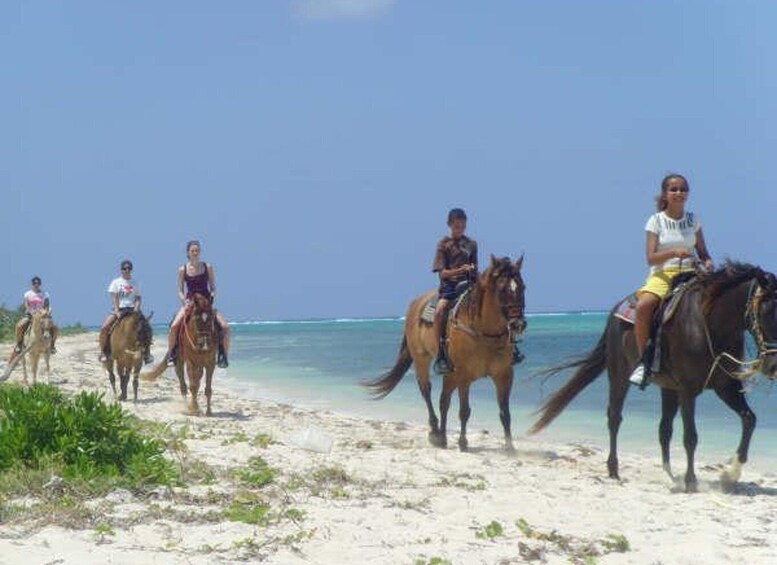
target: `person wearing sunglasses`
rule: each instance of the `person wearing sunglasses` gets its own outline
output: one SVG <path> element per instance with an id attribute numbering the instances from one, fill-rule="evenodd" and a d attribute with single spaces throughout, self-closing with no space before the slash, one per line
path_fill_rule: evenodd
<path id="1" fill-rule="evenodd" d="M 30 290 L 26 291 L 23 297 L 23 304 L 25 315 L 17 322 L 15 330 L 15 345 L 8 360 L 9 363 L 22 351 L 23 347 L 24 336 L 32 320 L 32 316 L 35 312 L 42 311 L 49 316 L 51 312 L 50 298 L 48 293 L 42 290 L 42 282 L 40 277 L 34 276 L 31 280 L 31 286 Z M 58 333 L 58 327 L 52 321 L 51 332 L 51 344 L 50 353 L 56 353 L 55 344 Z"/>
<path id="2" fill-rule="evenodd" d="M 650 216 L 646 224 L 646 256 L 650 271 L 645 285 L 637 291 L 638 300 L 635 315 L 634 332 L 640 360 L 630 377 L 630 382 L 643 388 L 647 384 L 646 363 L 643 358 L 649 337 L 652 319 L 657 307 L 670 292 L 673 280 L 680 274 L 694 271 L 698 266 L 709 272 L 714 266 L 706 246 L 701 223 L 696 215 L 686 210 L 686 205 L 689 195 L 689 184 L 681 174 L 671 173 L 662 180 L 660 193 L 656 199 L 658 211 Z"/>
<path id="3" fill-rule="evenodd" d="M 99 342 L 101 351 L 100 362 L 106 362 L 110 356 L 110 333 L 116 322 L 123 316 L 134 311 L 140 311 L 142 299 L 138 284 L 132 277 L 133 265 L 130 260 L 126 259 L 121 262 L 120 269 L 121 274 L 110 283 L 108 291 L 112 298 L 113 310 L 104 321 L 99 334 Z M 144 363 L 148 364 L 154 361 L 147 347 L 144 351 Z"/>

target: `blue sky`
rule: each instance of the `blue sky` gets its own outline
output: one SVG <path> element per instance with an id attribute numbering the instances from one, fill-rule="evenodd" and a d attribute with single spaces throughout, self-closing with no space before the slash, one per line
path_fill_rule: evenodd
<path id="1" fill-rule="evenodd" d="M 775 271 L 775 158 L 777 151 L 776 5 L 750 1 L 530 1 L 279 0 L 217 2 L 4 2 L 0 8 L 0 185 L 2 192 L 0 303 L 18 305 L 32 275 L 41 275 L 61 322 L 98 323 L 110 307 L 105 290 L 125 256 L 133 260 L 147 307 L 164 320 L 176 310 L 176 268 L 185 260 L 184 245 L 192 237 L 203 241 L 203 258 L 216 266 L 221 311 L 234 320 L 402 315 L 410 298 L 437 283 L 430 269 L 436 240 L 444 234 L 447 209 L 460 205 L 470 214 L 469 233 L 479 241 L 482 256 L 526 253 L 527 307 L 532 311 L 604 309 L 645 279 L 644 226 L 662 175 L 673 170 L 688 175 L 692 191 L 688 207 L 701 218 L 714 259 L 741 258 Z"/>

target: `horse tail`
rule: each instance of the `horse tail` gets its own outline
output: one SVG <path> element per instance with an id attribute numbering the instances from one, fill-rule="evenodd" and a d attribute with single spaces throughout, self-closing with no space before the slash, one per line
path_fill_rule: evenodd
<path id="1" fill-rule="evenodd" d="M 165 359 L 161 361 L 149 371 L 140 374 L 140 378 L 145 381 L 155 381 L 164 373 L 167 368 L 167 360 L 165 355 Z"/>
<path id="2" fill-rule="evenodd" d="M 412 364 L 412 360 L 407 343 L 407 338 L 403 336 L 403 340 L 395 364 L 393 368 L 377 379 L 361 383 L 370 390 L 373 398 L 377 400 L 384 398 L 395 388 L 407 372 Z"/>
<path id="3" fill-rule="evenodd" d="M 549 425 L 567 406 L 577 395 L 597 378 L 605 370 L 607 357 L 607 329 L 603 334 L 595 347 L 588 355 L 541 372 L 545 376 L 551 376 L 567 369 L 578 368 L 570 380 L 547 400 L 536 413 L 541 413 L 540 417 L 529 430 L 529 434 L 536 434 Z"/>

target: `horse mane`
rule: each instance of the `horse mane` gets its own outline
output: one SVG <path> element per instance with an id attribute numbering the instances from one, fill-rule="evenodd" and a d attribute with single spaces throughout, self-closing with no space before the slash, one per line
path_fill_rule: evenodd
<path id="1" fill-rule="evenodd" d="M 763 283 L 769 286 L 774 279 L 774 275 L 769 276 L 759 267 L 746 263 L 727 260 L 722 267 L 712 272 L 699 276 L 697 280 L 703 289 L 702 310 L 705 316 L 709 314 L 716 300 L 728 291 L 744 282 L 755 279 L 759 281 L 769 281 Z"/>
<path id="2" fill-rule="evenodd" d="M 493 279 L 496 279 L 495 275 L 499 273 L 504 269 L 511 270 L 511 262 L 509 257 L 502 257 L 493 262 L 478 278 L 473 287 L 468 301 L 467 309 L 470 319 L 476 319 L 481 313 L 486 291 L 489 285 L 493 285 Z"/>

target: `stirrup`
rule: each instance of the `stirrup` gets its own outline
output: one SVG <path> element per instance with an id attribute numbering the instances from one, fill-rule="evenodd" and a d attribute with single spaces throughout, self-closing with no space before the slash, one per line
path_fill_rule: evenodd
<path id="1" fill-rule="evenodd" d="M 150 353 L 146 353 L 144 356 L 144 364 L 150 364 L 154 362 L 154 357 Z"/>
<path id="2" fill-rule="evenodd" d="M 447 357 L 443 355 L 438 357 L 435 361 L 433 367 L 434 371 L 438 374 L 443 375 L 453 372 L 453 367 Z"/>
<path id="3" fill-rule="evenodd" d="M 228 368 L 229 365 L 226 354 L 222 352 L 221 351 L 218 355 L 217 362 L 217 367 L 222 368 Z"/>
<path id="4" fill-rule="evenodd" d="M 176 353 L 174 351 L 169 353 L 166 357 L 166 365 L 169 367 L 175 366 L 177 359 Z"/>
<path id="5" fill-rule="evenodd" d="M 56 354 L 57 352 L 57 350 L 55 346 L 53 344 L 50 348 L 50 354 Z"/>
<path id="6" fill-rule="evenodd" d="M 18 344 L 16 344 L 14 348 L 14 353 L 18 354 L 22 352 L 22 346 Z"/>

